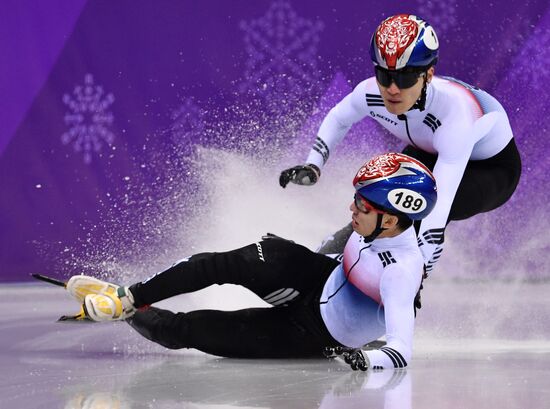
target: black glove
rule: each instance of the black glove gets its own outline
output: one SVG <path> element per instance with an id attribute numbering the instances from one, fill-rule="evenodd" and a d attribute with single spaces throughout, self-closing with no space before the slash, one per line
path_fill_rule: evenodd
<path id="1" fill-rule="evenodd" d="M 280 175 L 279 182 L 281 187 L 285 188 L 289 182 L 291 182 L 300 185 L 311 185 L 315 184 L 318 180 L 320 176 L 320 169 L 316 165 L 312 164 L 308 164 L 306 165 L 301 165 L 282 171 Z"/>
<path id="2" fill-rule="evenodd" d="M 425 265 L 424 267 L 424 271 L 419 289 L 415 297 L 414 302 L 414 314 L 416 318 L 417 310 L 421 309 L 422 305 L 421 298 L 421 291 L 423 288 L 423 282 L 428 276 Z"/>
<path id="3" fill-rule="evenodd" d="M 352 370 L 357 371 L 355 370 L 367 371 L 368 367 L 368 362 L 362 350 L 358 349 L 353 352 L 344 352 L 343 356 L 345 363 L 350 365 Z"/>
<path id="4" fill-rule="evenodd" d="M 326 347 L 324 351 L 324 355 L 328 358 L 342 358 L 346 364 L 350 365 L 352 370 L 357 370 L 366 371 L 368 368 L 368 361 L 361 349 L 357 349 L 342 347 Z"/>

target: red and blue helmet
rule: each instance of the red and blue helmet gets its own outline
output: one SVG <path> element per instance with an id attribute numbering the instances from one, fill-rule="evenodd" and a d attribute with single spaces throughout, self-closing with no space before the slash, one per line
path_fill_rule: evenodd
<path id="1" fill-rule="evenodd" d="M 386 18 L 378 27 L 372 37 L 370 48 L 370 55 L 372 60 L 375 65 L 388 70 L 398 70 L 408 67 L 427 67 L 435 64 L 438 58 L 439 42 L 433 27 L 425 21 L 414 15 L 400 14 Z"/>
<path id="2" fill-rule="evenodd" d="M 429 169 L 418 160 L 401 153 L 388 153 L 374 157 L 361 167 L 353 180 L 353 184 L 358 194 L 377 208 L 391 214 L 405 215 L 412 220 L 420 220 L 426 217 L 433 209 L 437 200 L 437 190 L 435 178 Z"/>

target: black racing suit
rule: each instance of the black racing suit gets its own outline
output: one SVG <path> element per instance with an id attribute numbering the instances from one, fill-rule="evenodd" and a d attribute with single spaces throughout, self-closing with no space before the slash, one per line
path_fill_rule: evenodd
<path id="1" fill-rule="evenodd" d="M 332 271 L 338 265 L 338 261 L 324 255 L 312 252 L 304 247 L 282 239 L 268 239 L 233 251 L 218 253 L 202 253 L 182 262 L 143 282 L 132 285 L 130 290 L 135 300 L 135 306 L 139 308 L 179 294 L 193 292 L 215 284 L 236 284 L 247 288 L 274 306 L 262 308 L 251 308 L 235 311 L 199 310 L 186 313 L 176 313 L 152 307 L 140 309 L 128 322 L 143 336 L 168 348 L 194 348 L 213 355 L 240 358 L 276 358 L 321 357 L 326 346 L 341 346 L 328 332 L 320 314 L 319 300 L 325 282 Z"/>

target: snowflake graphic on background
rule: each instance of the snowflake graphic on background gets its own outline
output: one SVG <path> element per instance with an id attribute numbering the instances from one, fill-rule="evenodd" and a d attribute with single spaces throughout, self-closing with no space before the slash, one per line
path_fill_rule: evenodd
<path id="1" fill-rule="evenodd" d="M 170 129 L 173 141 L 179 144 L 186 141 L 196 140 L 199 136 L 200 137 L 205 129 L 204 118 L 205 112 L 198 106 L 194 102 L 192 98 L 187 97 L 180 106 L 171 113 L 171 120 L 173 121 Z"/>
<path id="2" fill-rule="evenodd" d="M 547 52 L 550 47 L 550 32 L 547 28 L 550 20 L 550 12 L 546 18 L 541 20 L 529 36 L 524 36 L 519 49 L 508 65 L 508 71 L 505 77 L 500 80 L 500 88 L 509 106 L 516 106 L 515 114 L 517 119 L 517 127 L 528 137 L 524 141 L 530 140 L 528 144 L 523 143 L 522 148 L 529 152 L 530 159 L 536 162 L 536 158 L 543 150 L 533 148 L 544 145 L 544 140 L 548 126 L 548 116 L 550 109 L 545 98 L 535 97 L 540 94 L 540 84 L 546 84 L 550 79 L 550 57 Z M 525 169 L 527 174 L 536 173 L 534 168 Z M 540 160 L 547 161 L 543 154 L 541 154 Z M 516 95 L 524 95 L 524 98 L 518 99 Z M 532 127 L 531 123 L 537 123 L 537 127 Z M 537 132 L 532 132 L 535 128 Z"/>
<path id="3" fill-rule="evenodd" d="M 426 20 L 434 29 L 440 41 L 446 38 L 445 34 L 455 27 L 458 21 L 456 14 L 456 0 L 418 0 L 418 17 Z"/>
<path id="4" fill-rule="evenodd" d="M 265 15 L 261 18 L 246 22 L 241 20 L 240 27 L 245 33 L 244 40 L 247 59 L 243 82 L 238 86 L 241 92 L 250 92 L 268 102 L 269 106 L 280 111 L 292 109 L 293 103 L 298 102 L 303 95 L 311 91 L 312 87 L 318 82 L 319 74 L 317 67 L 317 46 L 319 42 L 319 34 L 323 27 L 323 23 L 319 21 L 312 21 L 299 17 L 287 1 L 279 0 L 272 3 Z"/>
<path id="5" fill-rule="evenodd" d="M 86 74 L 84 80 L 84 85 L 77 85 L 74 89 L 72 95 L 64 93 L 62 101 L 69 107 L 70 111 L 64 115 L 64 122 L 70 129 L 61 136 L 61 140 L 65 145 L 72 144 L 75 152 L 82 152 L 84 163 L 89 164 L 92 160 L 92 154 L 95 152 L 100 152 L 104 142 L 111 146 L 114 140 L 114 134 L 109 130 L 109 126 L 113 121 L 113 114 L 107 110 L 116 98 L 110 93 L 106 95 L 102 87 L 94 84 L 93 76 L 90 74 Z"/>
<path id="6" fill-rule="evenodd" d="M 530 37 L 534 28 L 530 19 L 526 18 L 512 21 L 511 17 L 505 17 L 502 22 L 502 26 L 499 27 L 498 34 L 499 47 L 503 53 L 507 53 L 512 58 L 522 51 L 527 42 L 534 41 Z M 544 35 L 544 30 L 538 32 L 538 35 Z M 514 30 L 509 30 L 510 25 L 514 27 Z"/>
<path id="7" fill-rule="evenodd" d="M 532 87 L 532 78 L 537 78 L 537 83 L 546 83 L 550 78 L 550 57 L 547 52 L 550 48 L 550 30 L 546 29 L 547 25 L 539 23 L 532 33 L 529 38 L 525 39 L 521 42 L 521 52 L 515 58 L 514 63 L 510 65 L 513 67 L 507 76 L 510 80 L 523 83 L 527 87 Z"/>

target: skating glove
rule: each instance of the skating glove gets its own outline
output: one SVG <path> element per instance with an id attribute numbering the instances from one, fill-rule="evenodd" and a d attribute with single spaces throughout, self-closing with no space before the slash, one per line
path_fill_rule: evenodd
<path id="1" fill-rule="evenodd" d="M 351 369 L 355 371 L 356 370 L 366 371 L 369 367 L 368 357 L 366 355 L 361 349 L 357 349 L 341 347 L 327 347 L 324 351 L 324 355 L 328 358 L 339 358 L 343 359 L 346 364 L 350 365 Z"/>
<path id="2" fill-rule="evenodd" d="M 423 288 L 423 284 L 421 283 L 420 287 L 414 299 L 414 314 L 416 318 L 417 310 L 421 309 L 422 305 L 421 300 L 421 291 Z"/>
<path id="3" fill-rule="evenodd" d="M 415 297 L 414 302 L 414 314 L 416 318 L 418 308 L 419 309 L 421 309 L 422 305 L 421 298 L 421 291 L 423 288 L 423 284 L 424 280 L 428 277 L 428 274 L 426 270 L 426 266 L 424 266 L 424 271 L 421 283 L 418 291 Z"/>
<path id="4" fill-rule="evenodd" d="M 279 180 L 281 187 L 285 188 L 289 182 L 300 185 L 311 185 L 315 184 L 318 180 L 320 176 L 320 169 L 316 165 L 312 164 L 305 165 L 301 165 L 291 168 L 287 169 L 281 172 Z"/>
<path id="5" fill-rule="evenodd" d="M 346 364 L 350 365 L 351 369 L 355 371 L 357 370 L 366 371 L 369 367 L 368 363 L 368 359 L 365 354 L 361 349 L 358 349 L 353 352 L 345 353 L 343 355 L 344 360 Z"/>

